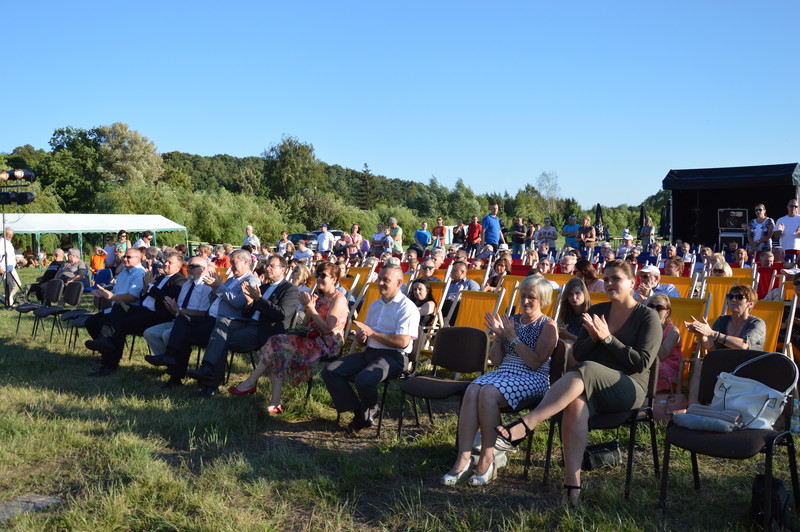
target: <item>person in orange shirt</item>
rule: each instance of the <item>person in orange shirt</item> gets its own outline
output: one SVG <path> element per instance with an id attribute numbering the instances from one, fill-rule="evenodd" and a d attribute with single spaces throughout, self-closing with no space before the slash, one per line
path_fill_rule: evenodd
<path id="1" fill-rule="evenodd" d="M 97 273 L 97 271 L 105 268 L 106 266 L 105 261 L 107 253 L 102 247 L 96 245 L 95 249 L 95 253 L 90 259 L 90 269 L 93 275 Z"/>

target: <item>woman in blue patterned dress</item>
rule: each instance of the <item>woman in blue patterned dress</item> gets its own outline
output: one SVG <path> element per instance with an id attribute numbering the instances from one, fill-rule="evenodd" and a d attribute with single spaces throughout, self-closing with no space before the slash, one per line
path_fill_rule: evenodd
<path id="1" fill-rule="evenodd" d="M 499 425 L 501 408 L 508 406 L 515 408 L 522 400 L 544 395 L 549 386 L 550 356 L 558 340 L 558 334 L 555 322 L 542 313 L 541 309 L 549 305 L 552 298 L 552 285 L 541 276 L 531 276 L 522 281 L 520 300 L 521 313 L 513 316 L 486 314 L 486 325 L 496 336 L 490 354 L 490 361 L 497 369 L 481 376 L 470 384 L 465 393 L 459 415 L 458 441 L 459 449 L 457 459 L 452 469 L 440 479 L 443 485 L 453 485 L 473 473 L 469 480 L 471 485 L 486 485 L 496 476 L 494 457 L 497 434 L 495 427 Z M 471 470 L 471 451 L 473 442 L 479 427 L 481 432 L 481 452 L 477 466 Z"/>

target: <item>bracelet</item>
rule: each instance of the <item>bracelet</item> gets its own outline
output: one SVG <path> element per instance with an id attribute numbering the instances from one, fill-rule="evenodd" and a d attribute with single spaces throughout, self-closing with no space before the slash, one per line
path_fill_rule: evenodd
<path id="1" fill-rule="evenodd" d="M 720 333 L 718 330 L 716 334 L 715 341 L 719 342 L 717 341 L 719 341 Z"/>

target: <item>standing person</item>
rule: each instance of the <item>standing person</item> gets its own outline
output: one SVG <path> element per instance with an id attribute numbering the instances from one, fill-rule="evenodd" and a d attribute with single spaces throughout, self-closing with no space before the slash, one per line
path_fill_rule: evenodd
<path id="1" fill-rule="evenodd" d="M 333 248 L 335 242 L 335 238 L 332 233 L 329 233 L 327 224 L 323 223 L 319 225 L 320 232 L 317 236 L 317 251 L 323 254 L 327 254 L 331 252 Z"/>
<path id="2" fill-rule="evenodd" d="M 654 232 L 654 228 L 652 218 L 646 215 L 645 220 L 645 224 L 640 228 L 639 237 L 641 239 L 642 249 L 647 250 L 653 242 Z"/>
<path id="3" fill-rule="evenodd" d="M 14 298 L 21 286 L 20 280 L 16 268 L 16 255 L 15 250 L 11 241 L 14 233 L 12 227 L 6 227 L 4 231 L 4 237 L 2 241 L 2 246 L 0 246 L 0 276 L 4 279 L 5 301 L 6 306 L 12 306 Z"/>
<path id="4" fill-rule="evenodd" d="M 106 237 L 104 251 L 106 252 L 105 257 L 105 267 L 114 269 L 116 258 L 115 256 L 116 246 L 113 235 L 108 237 Z"/>
<path id="5" fill-rule="evenodd" d="M 123 251 L 126 251 L 132 247 L 130 242 L 127 238 L 127 232 L 124 230 L 120 230 L 117 235 L 117 241 L 115 244 L 116 247 L 121 247 Z"/>
<path id="6" fill-rule="evenodd" d="M 413 340 L 417 338 L 420 318 L 419 310 L 400 290 L 403 283 L 403 272 L 399 266 L 388 264 L 382 268 L 378 280 L 379 289 L 381 297 L 371 304 L 367 314 L 366 323 L 353 322 L 357 329 L 356 338 L 359 344 L 366 344 L 365 351 L 352 354 L 331 363 L 322 371 L 322 376 L 338 413 L 353 411 L 355 416 L 347 429 L 353 432 L 372 426 L 378 413 L 378 399 L 377 386 L 380 382 L 397 376 L 408 367 L 408 356 L 413 348 Z M 350 382 L 354 383 L 358 395 L 352 389 Z"/>
<path id="7" fill-rule="evenodd" d="M 308 248 L 306 240 L 299 240 L 298 243 L 297 248 L 294 252 L 292 258 L 297 260 L 304 261 L 308 262 L 313 256 L 313 252 Z"/>
<path id="8" fill-rule="evenodd" d="M 796 253 L 789 253 L 790 250 L 794 251 L 800 249 L 800 217 L 798 214 L 798 199 L 792 198 L 787 205 L 787 215 L 782 217 L 777 220 L 773 236 L 780 238 L 780 245 L 784 250 L 786 258 L 795 257 Z"/>
<path id="9" fill-rule="evenodd" d="M 402 228 L 398 224 L 396 218 L 392 217 L 389 220 L 389 224 L 390 228 L 389 233 L 392 238 L 392 249 L 387 251 L 391 251 L 392 253 L 396 253 L 402 255 L 404 251 L 403 246 L 402 240 L 403 236 L 403 232 Z"/>
<path id="10" fill-rule="evenodd" d="M 251 245 L 253 250 L 257 250 L 260 249 L 260 241 L 258 237 L 253 233 L 253 229 L 252 225 L 247 225 L 245 229 L 246 234 L 243 240 L 243 245 Z"/>
<path id="11" fill-rule="evenodd" d="M 623 260 L 614 260 L 607 265 L 604 278 L 605 291 L 611 302 L 593 305 L 583 317 L 583 326 L 572 352 L 577 364 L 551 386 L 537 408 L 510 424 L 496 427 L 498 434 L 512 445 L 518 445 L 542 422 L 563 410 L 562 431 L 565 476 L 563 502 L 572 505 L 578 505 L 581 488 L 581 467 L 588 436 L 589 419 L 592 415 L 629 410 L 642 405 L 648 386 L 650 368 L 657 358 L 662 335 L 660 321 L 655 311 L 636 302 L 632 296 L 635 278 L 632 268 Z"/>
<path id="12" fill-rule="evenodd" d="M 578 230 L 578 237 L 579 249 L 588 251 L 592 248 L 597 239 L 596 230 L 591 224 L 591 220 L 589 216 L 584 216 L 582 220 L 583 224 Z"/>
<path id="13" fill-rule="evenodd" d="M 568 247 L 576 249 L 578 248 L 578 231 L 580 227 L 577 223 L 576 217 L 573 215 L 568 216 L 568 223 L 563 226 L 562 230 L 561 235 L 565 237 L 565 243 Z"/>
<path id="14" fill-rule="evenodd" d="M 371 241 L 371 246 L 370 250 L 372 255 L 379 256 L 385 251 L 383 244 L 384 232 L 384 228 L 383 224 L 379 223 L 376 226 L 376 232 L 372 234 Z"/>
<path id="15" fill-rule="evenodd" d="M 423 221 L 421 225 L 420 229 L 416 230 L 414 237 L 415 243 L 420 246 L 422 250 L 426 250 L 430 244 L 432 240 L 432 234 L 428 230 L 428 223 Z"/>
<path id="16" fill-rule="evenodd" d="M 485 245 L 492 245 L 494 249 L 498 248 L 500 243 L 505 243 L 505 239 L 502 230 L 499 219 L 497 215 L 499 211 L 499 205 L 495 202 L 490 205 L 490 211 L 483 219 L 481 223 L 481 242 Z"/>
<path id="17" fill-rule="evenodd" d="M 558 236 L 556 228 L 551 225 L 551 217 L 545 217 L 543 221 L 543 225 L 537 232 L 535 238 L 536 242 L 540 244 L 543 243 L 548 243 L 548 249 L 556 249 L 556 240 Z"/>
<path id="18" fill-rule="evenodd" d="M 453 228 L 452 243 L 457 244 L 463 247 L 467 241 L 466 228 L 462 219 L 458 219 L 456 227 Z"/>
<path id="19" fill-rule="evenodd" d="M 90 269 L 93 275 L 98 271 L 106 267 L 106 262 L 107 254 L 105 250 L 99 246 L 95 246 L 95 253 L 90 259 Z"/>
<path id="20" fill-rule="evenodd" d="M 768 251 L 772 250 L 772 235 L 775 231 L 775 223 L 772 219 L 767 217 L 767 209 L 762 202 L 755 207 L 756 217 L 750 220 L 750 224 L 747 229 L 747 247 L 755 256 L 760 251 Z M 797 216 L 797 210 L 793 211 Z"/>
<path id="21" fill-rule="evenodd" d="M 478 216 L 474 215 L 470 224 L 467 230 L 467 243 L 470 252 L 479 250 L 481 243 L 482 227 L 478 220 Z"/>
<path id="22" fill-rule="evenodd" d="M 281 232 L 281 236 L 280 240 L 276 244 L 276 254 L 282 255 L 286 255 L 287 251 L 287 246 L 292 243 L 288 239 L 288 232 L 285 230 Z M 262 245 L 262 258 L 269 258 L 269 250 L 264 250 Z"/>
<path id="23" fill-rule="evenodd" d="M 153 232 L 146 229 L 142 234 L 140 238 L 135 242 L 133 246 L 135 249 L 139 249 L 143 247 L 150 247 L 153 239 Z"/>
<path id="24" fill-rule="evenodd" d="M 447 236 L 448 228 L 443 224 L 443 219 L 440 215 L 437 220 L 437 225 L 433 228 L 432 232 L 433 240 L 432 247 L 444 247 L 447 243 Z"/>
<path id="25" fill-rule="evenodd" d="M 360 249 L 363 239 L 362 235 L 360 233 L 360 225 L 356 223 L 351 226 L 350 233 L 344 235 L 344 241 L 346 245 L 350 248 L 355 247 L 356 254 Z M 348 250 L 348 255 L 352 254 Z"/>
<path id="26" fill-rule="evenodd" d="M 524 225 L 522 217 L 516 217 L 515 222 L 511 227 L 512 241 L 512 255 L 516 255 L 520 258 L 524 255 L 527 232 L 527 227 Z"/>

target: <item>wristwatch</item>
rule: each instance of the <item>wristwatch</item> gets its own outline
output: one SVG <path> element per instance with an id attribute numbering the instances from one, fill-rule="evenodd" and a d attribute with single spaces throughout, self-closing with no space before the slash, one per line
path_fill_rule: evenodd
<path id="1" fill-rule="evenodd" d="M 608 336 L 602 340 L 605 345 L 609 345 L 611 344 L 613 340 L 613 336 L 609 334 L 609 336 Z"/>
<path id="2" fill-rule="evenodd" d="M 511 346 L 514 347 L 518 344 L 521 343 L 521 339 L 518 337 L 515 338 L 515 339 L 510 342 Z"/>

